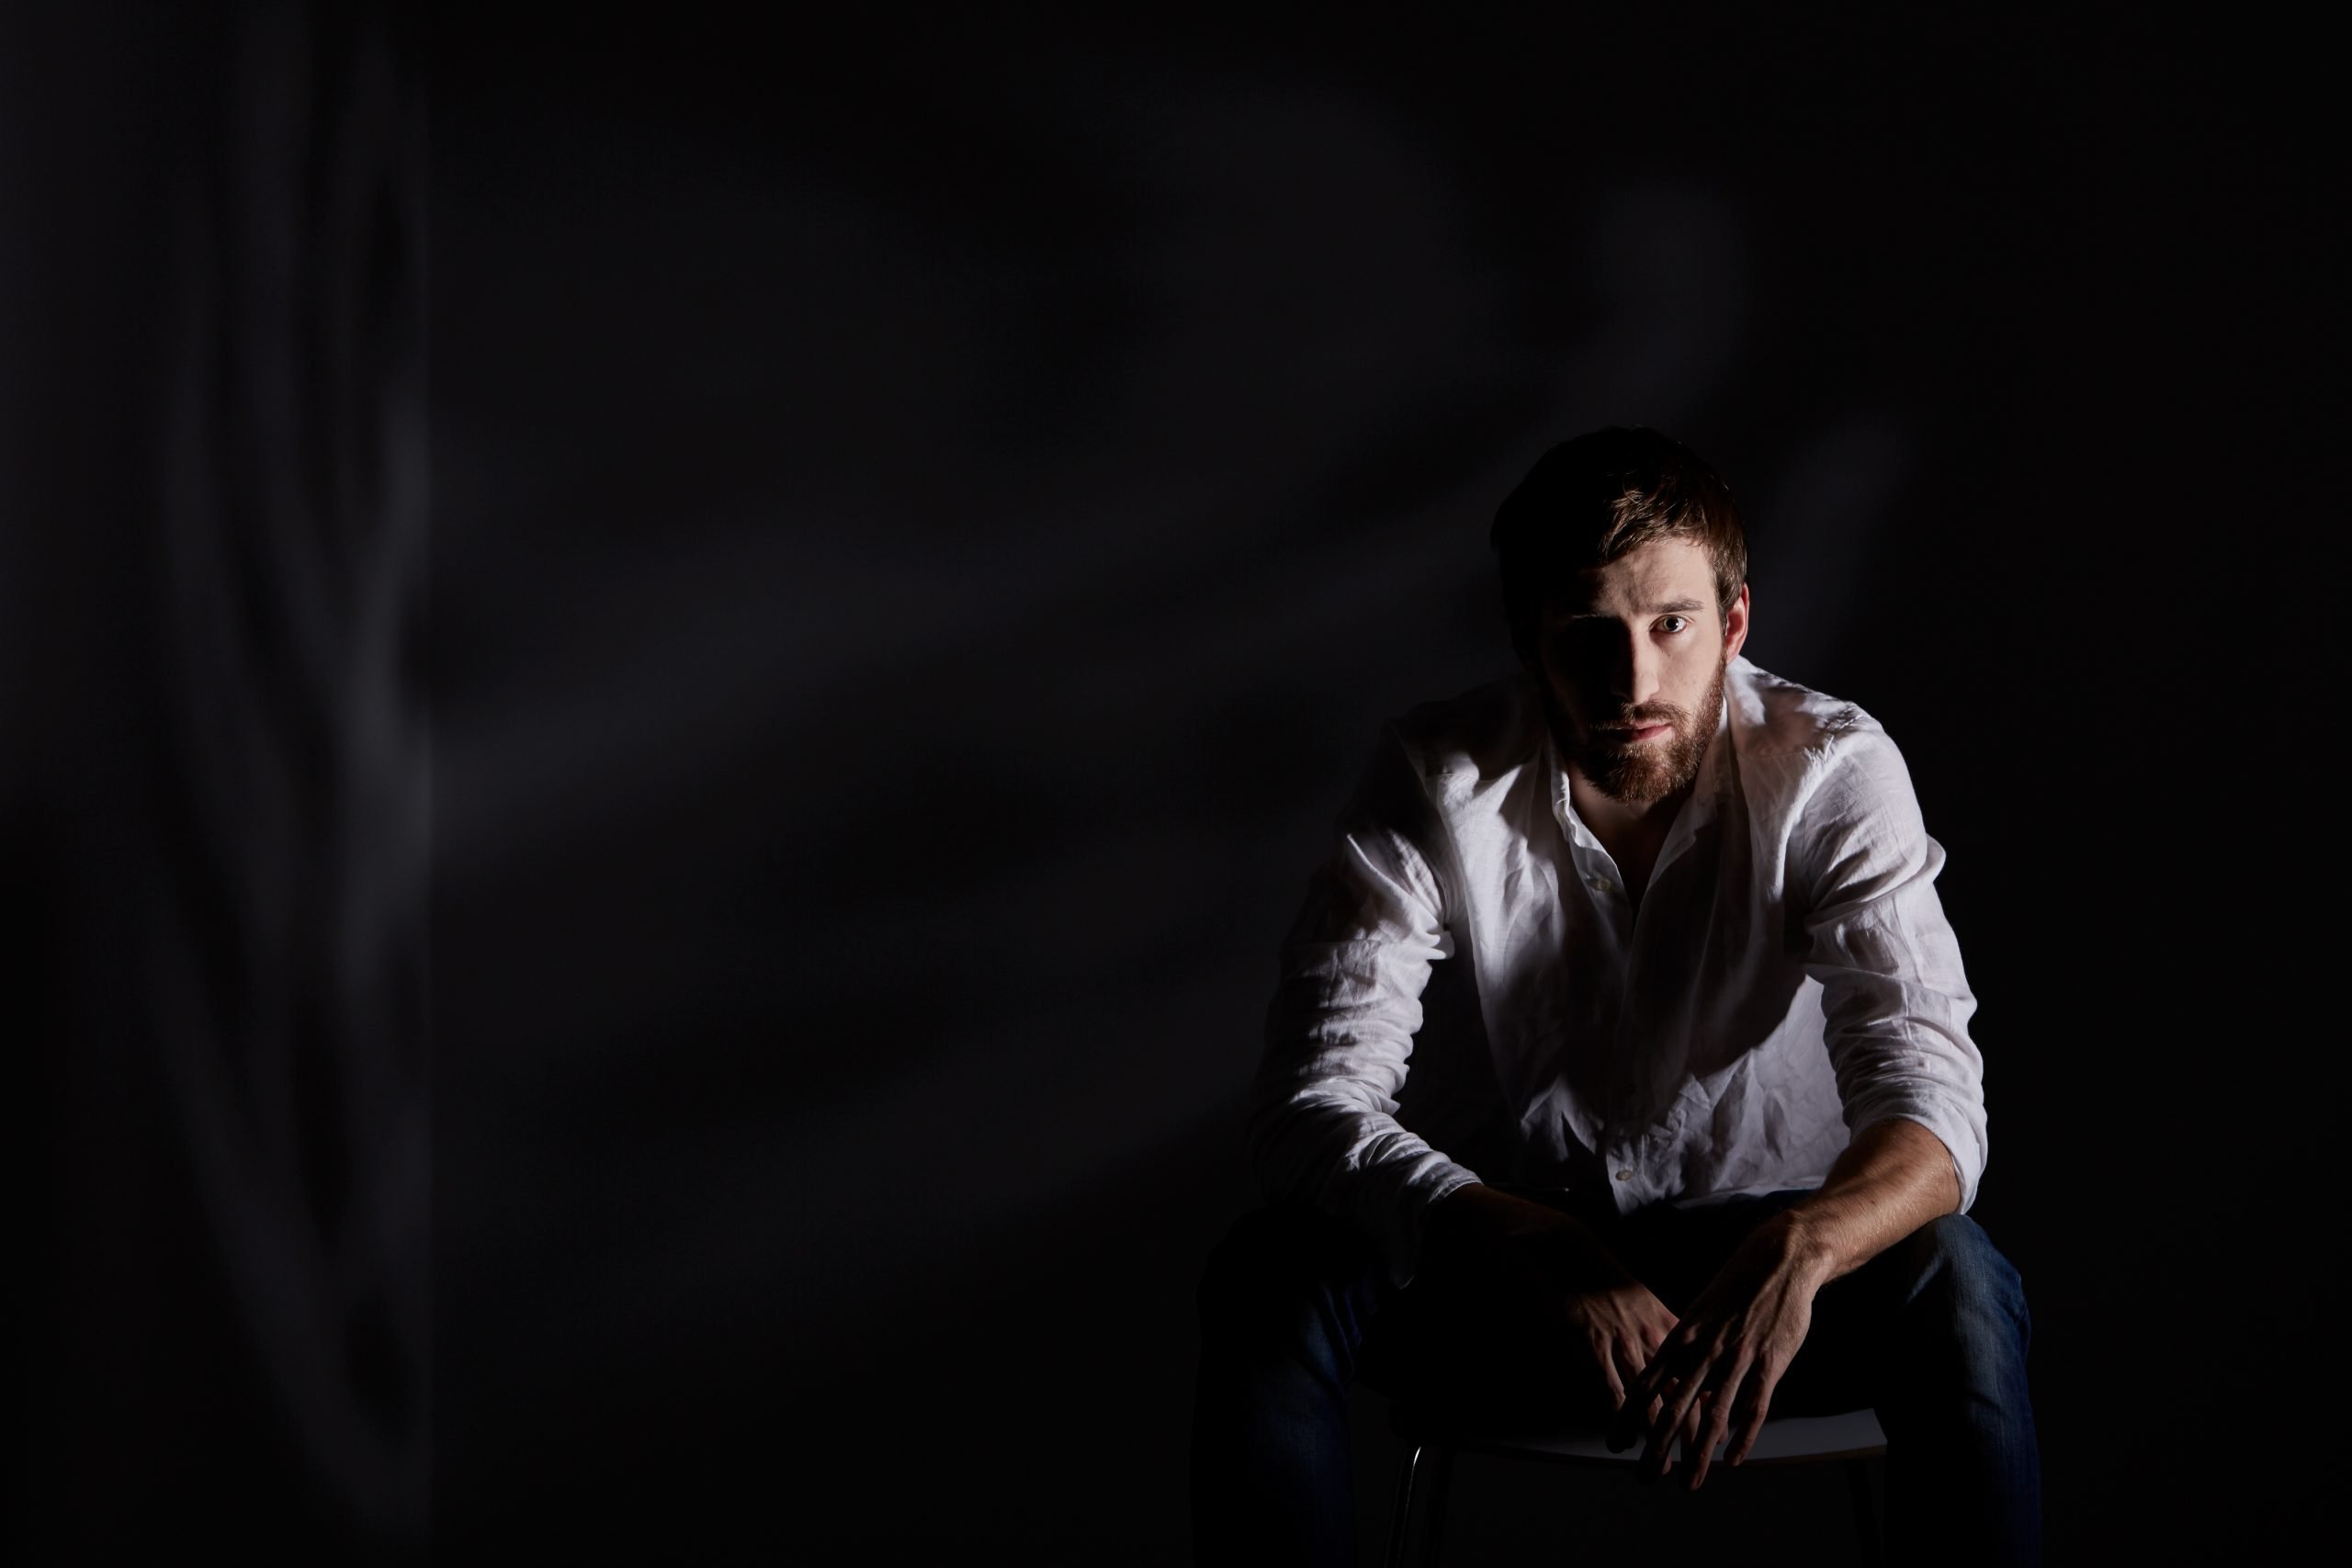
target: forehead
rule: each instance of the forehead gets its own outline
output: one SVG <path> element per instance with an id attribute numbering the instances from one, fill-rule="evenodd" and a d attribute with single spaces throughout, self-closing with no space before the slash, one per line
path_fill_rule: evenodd
<path id="1" fill-rule="evenodd" d="M 1542 602 L 1546 615 L 1648 613 L 1674 605 L 1710 608 L 1715 604 L 1713 568 L 1702 546 L 1688 539 L 1668 538 L 1644 544 L 1615 561 L 1570 573 L 1547 589 Z"/>

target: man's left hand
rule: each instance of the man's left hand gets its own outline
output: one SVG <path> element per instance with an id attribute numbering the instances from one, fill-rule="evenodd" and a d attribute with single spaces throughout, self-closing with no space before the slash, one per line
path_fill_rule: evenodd
<path id="1" fill-rule="evenodd" d="M 1641 1462 L 1646 1480 L 1667 1473 L 1675 1439 L 1682 1439 L 1690 1489 L 1702 1484 L 1718 1444 L 1730 1438 L 1726 1457 L 1734 1466 L 1743 1461 L 1765 1421 L 1774 1390 L 1804 1342 L 1811 1322 L 1813 1302 L 1826 1275 L 1799 1248 L 1797 1217 L 1784 1213 L 1769 1218 L 1753 1230 L 1711 1281 L 1632 1385 L 1610 1436 L 1612 1447 L 1629 1447 L 1646 1425 L 1648 1444 Z"/>

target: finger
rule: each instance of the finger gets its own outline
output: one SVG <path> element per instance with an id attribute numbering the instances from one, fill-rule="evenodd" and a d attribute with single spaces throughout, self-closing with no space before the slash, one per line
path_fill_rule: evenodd
<path id="1" fill-rule="evenodd" d="M 1703 1388 L 1699 1397 L 1693 1404 L 1678 1435 L 1679 1458 L 1687 1474 L 1696 1475 L 1699 1459 L 1698 1439 L 1708 1413 L 1714 1402 L 1714 1391 Z M 1695 1480 L 1686 1483 L 1695 1488 Z"/>
<path id="2" fill-rule="evenodd" d="M 1626 1388 L 1619 1370 L 1619 1359 L 1613 1345 L 1597 1334 L 1591 1340 L 1591 1348 L 1610 1393 L 1614 1411 L 1622 1411 L 1626 1404 Z"/>
<path id="3" fill-rule="evenodd" d="M 1683 1430 L 1705 1384 L 1707 1369 L 1703 1364 L 1692 1368 L 1689 1373 L 1675 1383 L 1652 1430 L 1651 1449 L 1645 1456 L 1652 1480 L 1664 1475 L 1669 1467 L 1671 1441 Z"/>
<path id="4" fill-rule="evenodd" d="M 1736 1398 L 1752 1368 L 1752 1359 L 1743 1353 L 1734 1361 L 1720 1385 L 1712 1392 L 1705 1420 L 1700 1435 L 1695 1465 L 1689 1483 L 1693 1491 L 1702 1484 L 1712 1464 L 1716 1447 L 1725 1438 Z"/>
<path id="5" fill-rule="evenodd" d="M 1641 1384 L 1649 1362 L 1637 1338 L 1624 1337 L 1616 1341 L 1615 1353 L 1625 1397 L 1619 1404 L 1619 1419 L 1623 1420 L 1635 1414 L 1635 1407 L 1647 1405 L 1647 1398 L 1641 1393 Z"/>
<path id="6" fill-rule="evenodd" d="M 1637 1471 L 1647 1467 L 1653 1437 L 1672 1391 L 1672 1384 L 1657 1376 L 1657 1363 L 1653 1361 L 1641 1381 L 1644 1387 L 1630 1391 L 1628 1406 L 1619 1414 L 1616 1428 L 1611 1437 L 1612 1451 L 1623 1452 L 1629 1449 L 1640 1450 L 1636 1459 Z"/>
<path id="7" fill-rule="evenodd" d="M 1650 1431 L 1650 1444 L 1645 1454 L 1645 1467 L 1676 1429 L 1681 1414 L 1672 1408 L 1686 1393 L 1679 1385 L 1689 1383 L 1688 1397 L 1695 1397 L 1710 1351 L 1700 1343 L 1698 1328 L 1686 1323 L 1668 1337 L 1668 1342 L 1650 1361 L 1643 1376 L 1643 1390 L 1655 1396 L 1657 1403 L 1649 1409 L 1646 1424 Z M 1630 1447 L 1634 1438 L 1630 1425 L 1624 1447 Z"/>
<path id="8" fill-rule="evenodd" d="M 1691 1473 L 1691 1490 L 1694 1494 L 1708 1479 L 1708 1472 L 1714 1469 L 1714 1456 L 1731 1433 L 1731 1415 L 1738 1406 L 1738 1393 L 1751 1365 L 1741 1358 L 1719 1388 L 1708 1393 L 1708 1419 L 1698 1433 L 1698 1466 Z"/>
<path id="9" fill-rule="evenodd" d="M 1675 1466 L 1675 1438 L 1679 1438 L 1691 1422 L 1691 1411 L 1696 1407 L 1706 1371 L 1693 1371 L 1690 1376 L 1677 1380 L 1658 1405 L 1658 1420 L 1650 1423 L 1649 1446 L 1642 1454 L 1645 1473 L 1654 1482 Z"/>
<path id="10" fill-rule="evenodd" d="M 1693 1402 L 1689 1414 L 1659 1438 L 1657 1451 L 1659 1457 L 1654 1472 L 1643 1475 L 1644 1481 L 1653 1481 L 1672 1473 L 1678 1461 L 1687 1464 L 1690 1457 L 1690 1440 L 1693 1434 L 1693 1425 L 1703 1409 L 1707 1395 L 1702 1389 L 1697 1400 Z"/>
<path id="11" fill-rule="evenodd" d="M 1625 1401 L 1612 1418 L 1604 1434 L 1604 1439 L 1612 1453 L 1622 1453 L 1634 1447 L 1655 1422 L 1663 1405 L 1660 1398 L 1654 1394 L 1645 1396 L 1637 1385 L 1639 1379 L 1631 1379 L 1627 1381 Z"/>
<path id="12" fill-rule="evenodd" d="M 1665 1396 L 1672 1384 L 1685 1375 L 1690 1367 L 1704 1358 L 1695 1342 L 1678 1340 L 1669 1336 L 1668 1341 L 1646 1356 L 1643 1375 L 1643 1387 L 1650 1394 Z"/>
<path id="13" fill-rule="evenodd" d="M 1671 1380 L 1661 1380 L 1658 1393 L 1653 1397 L 1645 1412 L 1644 1428 L 1637 1439 L 1641 1451 L 1636 1473 L 1645 1481 L 1664 1474 L 1670 1462 L 1670 1455 L 1663 1451 L 1676 1428 L 1674 1412 L 1681 1385 Z"/>
<path id="14" fill-rule="evenodd" d="M 1768 1360 L 1758 1366 L 1749 1383 L 1748 1408 L 1743 1412 L 1737 1439 L 1726 1456 L 1735 1468 L 1743 1461 L 1757 1440 L 1769 1414 L 1770 1405 L 1782 1370 Z"/>
<path id="15" fill-rule="evenodd" d="M 1624 1383 L 1626 1396 L 1608 1427 L 1607 1441 L 1612 1452 L 1623 1452 L 1637 1441 L 1642 1431 L 1654 1422 L 1665 1382 L 1665 1366 L 1661 1359 L 1653 1358 Z"/>
<path id="16" fill-rule="evenodd" d="M 1720 1326 L 1690 1374 L 1697 1397 L 1682 1413 L 1683 1431 L 1690 1444 L 1696 1445 L 1699 1436 L 1690 1424 L 1710 1418 L 1722 1410 L 1726 1420 L 1740 1382 L 1754 1360 L 1748 1344 L 1737 1337 L 1729 1324 Z M 1713 1446 L 1701 1458 L 1712 1464 Z M 1691 1450 L 1686 1450 L 1685 1458 L 1694 1457 Z"/>

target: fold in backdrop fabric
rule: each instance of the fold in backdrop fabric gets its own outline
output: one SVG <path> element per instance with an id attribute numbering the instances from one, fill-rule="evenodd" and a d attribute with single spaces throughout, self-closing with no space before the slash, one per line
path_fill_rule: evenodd
<path id="1" fill-rule="evenodd" d="M 424 995 L 428 757 L 420 651 L 426 535 L 421 70 L 410 28 L 387 6 L 99 6 L 9 19 L 5 226 L 25 267 L 8 299 L 9 708 L 8 861 L 44 931 L 16 995 L 41 1004 L 21 1158 L 40 1256 L 23 1348 L 33 1443 L 10 1536 L 36 1560 L 203 1539 L 366 1561 L 422 1551 L 427 1499 L 428 1143 Z"/>

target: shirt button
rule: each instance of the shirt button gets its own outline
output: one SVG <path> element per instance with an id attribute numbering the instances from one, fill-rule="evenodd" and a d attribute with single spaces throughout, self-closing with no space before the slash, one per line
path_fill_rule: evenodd
<path id="1" fill-rule="evenodd" d="M 1612 885 L 1606 877 L 1595 876 L 1589 879 L 1589 885 L 1593 891 L 1605 895 L 1612 890 Z"/>
<path id="2" fill-rule="evenodd" d="M 1635 1173 L 1630 1168 L 1621 1168 L 1615 1173 L 1617 1181 L 1630 1181 Z"/>

